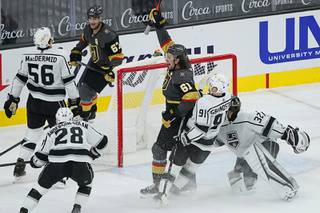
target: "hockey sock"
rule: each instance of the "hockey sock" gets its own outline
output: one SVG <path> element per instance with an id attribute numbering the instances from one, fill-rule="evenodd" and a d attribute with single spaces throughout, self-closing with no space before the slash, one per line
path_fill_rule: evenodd
<path id="1" fill-rule="evenodd" d="M 153 160 L 152 165 L 153 181 L 157 186 L 159 184 L 163 174 L 164 174 L 167 162 L 166 160 Z"/>
<path id="2" fill-rule="evenodd" d="M 87 119 L 90 115 L 91 111 L 91 106 L 92 108 L 93 104 L 90 100 L 90 102 L 86 102 L 82 101 L 80 103 L 82 110 L 81 115 L 80 115 L 83 119 Z"/>
<path id="3" fill-rule="evenodd" d="M 25 209 L 29 211 L 27 212 L 31 212 L 37 205 L 42 196 L 48 192 L 48 189 L 44 188 L 37 184 L 37 185 L 32 188 L 29 192 L 26 198 L 20 211 L 25 211 Z"/>
<path id="4" fill-rule="evenodd" d="M 75 197 L 75 204 L 82 206 L 86 203 L 88 199 L 91 192 L 91 184 L 84 186 L 79 186 L 78 190 Z"/>
<path id="5" fill-rule="evenodd" d="M 19 158 L 24 159 L 22 160 L 27 161 L 31 159 L 32 154 L 36 147 L 36 144 L 40 139 L 43 133 L 43 127 L 39 127 L 41 128 L 32 129 L 28 128 L 26 131 L 26 135 L 24 139 L 23 140 L 22 145 L 20 149 Z"/>

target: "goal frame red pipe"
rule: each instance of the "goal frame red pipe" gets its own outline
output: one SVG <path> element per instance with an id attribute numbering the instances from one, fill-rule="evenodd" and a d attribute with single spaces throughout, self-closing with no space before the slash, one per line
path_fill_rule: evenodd
<path id="1" fill-rule="evenodd" d="M 123 85 L 122 83 L 123 73 L 125 73 L 142 70 L 152 70 L 156 69 L 165 68 L 168 66 L 167 63 L 160 63 L 158 64 L 147 65 L 124 68 L 119 69 L 117 72 L 117 105 L 118 109 L 117 111 L 118 117 L 117 121 L 118 137 L 118 155 L 117 153 L 118 161 L 118 167 L 123 167 L 123 96 L 122 98 L 123 90 Z M 213 61 L 218 61 L 222 60 L 231 59 L 232 61 L 232 70 L 233 94 L 237 96 L 237 56 L 231 53 L 227 54 L 212 56 L 207 56 L 199 58 L 190 59 L 192 64 L 203 63 Z"/>

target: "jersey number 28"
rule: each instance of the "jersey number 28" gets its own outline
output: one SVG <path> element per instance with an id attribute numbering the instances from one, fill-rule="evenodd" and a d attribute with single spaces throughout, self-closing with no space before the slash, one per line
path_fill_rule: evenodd
<path id="1" fill-rule="evenodd" d="M 81 128 L 79 127 L 71 127 L 70 129 L 70 133 L 68 134 L 68 129 L 66 128 L 62 128 L 57 130 L 55 133 L 57 136 L 55 140 L 55 145 L 61 144 L 65 144 L 69 141 L 72 143 L 76 143 L 81 144 L 83 143 L 83 137 L 82 139 L 83 133 L 83 132 Z M 64 136 L 68 136 L 67 135 L 70 135 L 70 140 L 68 140 L 69 139 Z"/>

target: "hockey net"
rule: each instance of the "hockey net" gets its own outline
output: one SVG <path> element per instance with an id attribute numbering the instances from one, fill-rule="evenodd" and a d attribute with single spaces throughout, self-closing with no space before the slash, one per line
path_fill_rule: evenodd
<path id="1" fill-rule="evenodd" d="M 162 94 L 161 86 L 167 71 L 167 64 L 162 56 L 135 62 L 127 63 L 117 68 L 116 89 L 110 101 L 108 111 L 103 115 L 98 117 L 105 128 L 105 133 L 109 139 L 107 151 L 95 164 L 122 167 L 126 165 L 151 161 L 151 150 L 152 144 L 156 141 L 159 130 L 161 126 L 161 113 L 164 109 L 165 100 Z M 233 54 L 225 54 L 223 55 L 205 55 L 190 57 L 191 62 L 194 74 L 194 79 L 198 88 L 204 86 L 207 78 L 214 73 L 222 73 L 228 77 L 230 81 L 230 92 L 237 95 L 237 57 Z"/>

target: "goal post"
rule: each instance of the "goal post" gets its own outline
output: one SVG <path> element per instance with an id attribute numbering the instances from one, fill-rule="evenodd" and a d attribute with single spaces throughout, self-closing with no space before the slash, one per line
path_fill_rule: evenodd
<path id="1" fill-rule="evenodd" d="M 155 72 L 167 69 L 167 65 L 163 57 L 154 57 L 154 58 L 141 61 L 137 62 L 127 63 L 116 68 L 117 77 L 116 84 L 117 89 L 116 94 L 116 98 L 117 132 L 117 167 L 123 167 L 124 149 L 124 103 L 123 99 L 124 93 L 124 83 L 123 79 L 125 74 L 128 73 L 139 72 L 144 71 L 149 72 Z M 210 65 L 210 63 L 215 64 L 217 63 L 219 68 L 219 62 L 225 62 L 229 63 L 228 68 L 223 68 L 222 64 L 222 68 L 224 74 L 226 72 L 228 77 L 231 82 L 231 92 L 235 95 L 237 95 L 237 59 L 236 55 L 232 54 L 224 54 L 222 55 L 204 55 L 196 56 L 190 59 L 190 62 L 193 67 L 194 73 L 197 71 L 205 72 L 202 74 L 207 74 L 211 72 L 214 66 Z M 145 98 L 144 103 L 146 104 L 150 103 L 152 93 L 149 88 L 145 93 L 149 94 L 149 97 L 145 94 Z M 146 114 L 148 109 L 140 109 L 140 113 Z M 140 128 L 139 126 L 136 126 L 136 130 Z M 151 82 L 151 84 L 155 85 L 155 82 Z M 201 64 L 207 64 L 203 66 Z M 154 77 L 158 79 L 160 77 Z M 139 120 L 139 114 L 138 117 Z"/>

